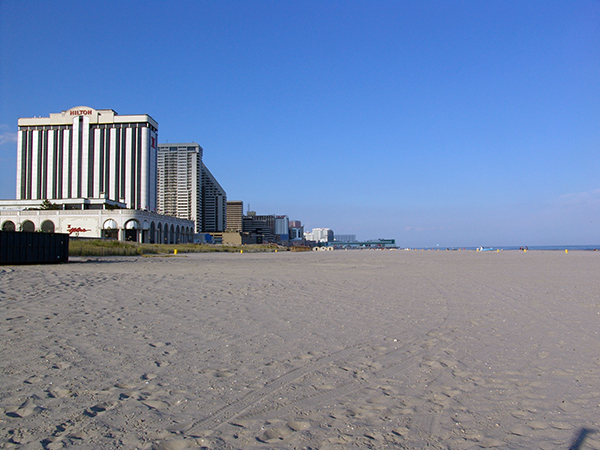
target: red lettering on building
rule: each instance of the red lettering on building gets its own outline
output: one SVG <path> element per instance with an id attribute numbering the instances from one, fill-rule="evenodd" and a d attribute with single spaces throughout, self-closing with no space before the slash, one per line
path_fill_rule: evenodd
<path id="1" fill-rule="evenodd" d="M 92 110 L 71 110 L 70 113 L 71 116 L 81 116 L 90 115 L 92 114 Z"/>
<path id="2" fill-rule="evenodd" d="M 90 229 L 87 229 L 79 227 L 71 227 L 71 225 L 67 225 L 67 231 L 68 231 L 70 235 L 74 233 L 84 232 L 91 231 Z"/>

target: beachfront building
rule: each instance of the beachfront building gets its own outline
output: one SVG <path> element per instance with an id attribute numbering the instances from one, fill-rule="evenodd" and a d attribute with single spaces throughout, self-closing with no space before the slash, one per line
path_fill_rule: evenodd
<path id="1" fill-rule="evenodd" d="M 290 235 L 290 240 L 293 241 L 300 241 L 304 240 L 304 228 L 300 221 L 296 220 L 293 220 L 289 222 Z"/>
<path id="2" fill-rule="evenodd" d="M 227 216 L 226 193 L 202 161 L 203 151 L 202 147 L 195 143 L 181 143 L 179 144 L 162 144 L 158 145 L 157 170 L 157 204 L 159 213 L 194 221 L 196 233 L 225 232 Z"/>
<path id="3" fill-rule="evenodd" d="M 73 203 L 72 199 L 100 199 L 123 204 L 130 209 L 156 211 L 156 183 L 157 123 L 148 115 L 119 115 L 113 110 L 98 110 L 88 107 L 77 107 L 58 113 L 52 113 L 47 117 L 22 118 L 18 119 L 17 180 L 16 200 L 39 200 L 48 199 L 58 204 Z"/>
<path id="4" fill-rule="evenodd" d="M 206 166 L 202 162 L 202 231 L 210 233 L 215 232 L 222 232 L 226 230 L 227 212 L 227 198 L 226 193 Z"/>
<path id="5" fill-rule="evenodd" d="M 201 166 L 203 149 L 197 144 L 160 144 L 158 148 L 157 163 L 157 209 L 158 213 L 195 221 L 195 232 L 199 233 L 202 219 L 201 182 Z"/>
<path id="6" fill-rule="evenodd" d="M 227 216 L 226 227 L 228 231 L 233 232 L 241 232 L 243 229 L 242 221 L 243 215 L 243 201 L 227 201 Z"/>
<path id="7" fill-rule="evenodd" d="M 2 200 L 0 206 L 0 222 L 2 231 L 49 232 L 66 233 L 74 237 L 87 238 L 102 238 L 143 243 L 161 243 L 172 244 L 193 242 L 194 234 L 193 222 L 159 214 L 149 211 L 126 209 L 111 209 L 49 210 L 15 209 L 26 206 L 22 203 L 6 204 L 11 201 Z"/>
<path id="8" fill-rule="evenodd" d="M 280 243 L 288 242 L 290 238 L 289 233 L 289 219 L 287 215 L 278 215 L 280 216 L 275 216 L 274 227 L 275 234 Z"/>
<path id="9" fill-rule="evenodd" d="M 356 242 L 356 235 L 354 234 L 335 234 L 335 237 L 334 241 L 337 242 L 343 242 L 345 243 Z"/>
<path id="10" fill-rule="evenodd" d="M 2 230 L 62 232 L 83 237 L 97 238 L 101 237 L 142 242 L 191 242 L 193 235 L 193 221 L 156 214 L 157 123 L 148 115 L 119 115 L 113 110 L 98 110 L 88 107 L 77 107 L 58 113 L 52 113 L 47 117 L 20 118 L 18 124 L 16 200 L 0 200 L 0 225 Z"/>
<path id="11" fill-rule="evenodd" d="M 304 236 L 307 241 L 320 242 L 332 242 L 334 239 L 334 233 L 332 229 L 326 228 L 315 228 L 310 232 L 304 232 Z"/>
<path id="12" fill-rule="evenodd" d="M 252 243 L 262 244 L 263 243 L 271 243 L 276 241 L 276 237 L 274 233 L 274 229 L 275 215 L 257 215 L 255 211 L 248 211 L 247 215 L 243 216 L 242 222 L 243 228 L 243 232 L 248 234 L 252 239 Z"/>

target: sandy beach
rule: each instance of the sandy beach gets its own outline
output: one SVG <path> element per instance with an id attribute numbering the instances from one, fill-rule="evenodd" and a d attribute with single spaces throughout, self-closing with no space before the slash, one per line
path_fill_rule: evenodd
<path id="1" fill-rule="evenodd" d="M 66 265 L 0 267 L 0 448 L 161 449 L 292 449 L 403 448 L 600 449 L 600 252 L 508 251 L 504 252 L 337 251 L 297 253 L 191 254 L 174 257 L 74 258 Z"/>

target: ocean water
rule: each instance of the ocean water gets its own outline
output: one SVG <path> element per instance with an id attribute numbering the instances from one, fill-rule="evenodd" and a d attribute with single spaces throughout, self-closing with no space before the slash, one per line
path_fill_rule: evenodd
<path id="1" fill-rule="evenodd" d="M 565 245 L 561 246 L 528 246 L 528 250 L 584 250 L 591 251 L 596 250 L 600 250 L 600 245 Z M 518 250 L 521 246 L 516 246 L 514 247 L 497 247 L 503 250 Z"/>
<path id="2" fill-rule="evenodd" d="M 535 246 L 527 246 L 528 250 L 554 250 L 565 251 L 563 250 L 576 251 L 578 250 L 583 251 L 600 251 L 600 244 L 598 245 L 563 245 Z M 437 250 L 438 248 L 441 250 L 475 250 L 479 247 L 436 247 L 424 248 L 424 250 Z M 484 248 L 490 248 L 494 250 L 519 250 L 521 246 L 493 246 Z"/>

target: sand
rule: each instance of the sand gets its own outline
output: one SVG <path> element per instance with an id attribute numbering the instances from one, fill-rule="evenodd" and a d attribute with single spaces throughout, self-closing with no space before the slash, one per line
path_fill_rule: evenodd
<path id="1" fill-rule="evenodd" d="M 466 448 L 600 449 L 600 252 L 516 251 L 494 252 L 337 251 L 327 252 L 251 254 L 198 254 L 167 258 L 79 258 L 60 266 L 0 266 L 0 448 L 50 448 L 231 449 Z"/>

